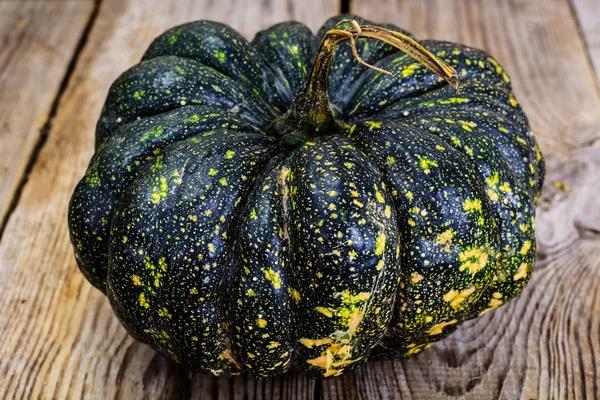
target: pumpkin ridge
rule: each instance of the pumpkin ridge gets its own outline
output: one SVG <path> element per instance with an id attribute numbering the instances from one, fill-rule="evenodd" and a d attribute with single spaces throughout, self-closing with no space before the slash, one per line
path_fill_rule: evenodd
<path id="1" fill-rule="evenodd" d="M 135 174 L 140 172 L 144 165 L 151 163 L 162 150 L 171 143 L 217 128 L 217 132 L 222 132 L 223 126 L 227 126 L 230 131 L 256 129 L 234 115 L 215 107 L 186 106 L 169 112 L 121 126 L 115 133 L 93 157 L 84 176 L 77 186 L 72 196 L 69 207 L 69 223 L 71 239 L 75 244 L 76 258 L 79 267 L 84 274 L 94 285 L 104 292 L 105 281 L 106 257 L 108 253 L 107 241 L 111 215 L 122 194 L 133 181 Z M 130 160 L 123 164 L 124 160 Z"/>
<path id="2" fill-rule="evenodd" d="M 292 316 L 297 340 L 294 349 L 294 365 L 301 370 L 316 376 L 333 376 L 355 367 L 368 358 L 368 353 L 385 331 L 391 314 L 399 265 L 395 261 L 397 233 L 389 204 L 390 198 L 383 184 L 379 173 L 348 139 L 340 135 L 316 138 L 295 151 L 288 162 L 289 171 L 284 174 L 288 192 L 290 229 L 292 284 L 297 291 L 298 306 Z M 349 191 L 353 197 L 348 200 L 342 195 Z M 341 270 L 349 272 L 334 274 L 328 271 Z"/>
<path id="3" fill-rule="evenodd" d="M 277 24 L 257 33 L 251 43 L 259 55 L 265 60 L 265 64 L 275 76 L 289 87 L 289 97 L 283 112 L 287 111 L 294 98 L 304 86 L 308 75 L 315 59 L 319 42 L 317 38 L 307 26 L 299 22 L 292 21 Z"/>
<path id="4" fill-rule="evenodd" d="M 404 240 L 401 247 L 402 268 L 402 279 L 398 289 L 394 320 L 381 342 L 383 348 L 394 349 L 390 354 L 409 356 L 423 349 L 431 340 L 435 341 L 456 329 L 470 312 L 486 287 L 490 285 L 493 272 L 496 268 L 495 256 L 499 245 L 499 228 L 482 186 L 476 178 L 471 185 L 462 176 L 475 176 L 475 167 L 467 157 L 451 147 L 437 151 L 437 146 L 445 143 L 439 138 L 413 126 L 391 121 L 368 121 L 356 125 L 352 132 L 353 141 L 375 162 L 392 193 L 400 231 Z M 465 200 L 463 207 L 473 207 L 476 203 L 465 196 L 470 192 L 482 201 L 477 204 L 480 210 L 470 217 L 470 211 L 464 214 L 437 216 L 440 211 L 430 206 L 444 199 L 438 193 L 453 181 L 458 182 L 449 187 L 468 191 L 461 195 L 452 194 Z M 428 188 L 429 182 L 424 177 L 434 177 L 452 165 L 454 166 L 438 178 L 439 191 L 419 193 L 409 185 L 399 186 L 400 182 L 410 182 L 409 176 Z M 488 239 L 476 240 L 465 240 L 466 227 L 461 227 L 465 218 L 471 220 L 468 226 L 477 228 Z M 402 142 L 408 151 L 417 153 L 411 162 L 398 151 L 393 151 Z M 429 159 L 430 150 L 419 159 L 418 154 L 428 149 L 440 152 L 436 159 Z M 434 232 L 410 233 L 428 225 Z M 434 219 L 427 222 L 429 218 L 440 218 L 448 223 L 445 228 Z M 447 252 L 455 255 L 456 261 L 444 261 Z M 484 213 L 478 218 L 484 218 L 488 226 L 481 225 L 477 217 L 480 211 Z M 375 358 L 381 357 L 381 351 L 377 346 L 373 352 Z M 420 261 L 417 255 L 412 254 L 423 252 L 426 262 Z M 398 168 L 405 169 L 407 177 L 400 176 Z M 430 277 L 436 265 L 440 272 Z M 449 269 L 447 273 L 441 267 L 447 264 Z M 432 285 L 437 279 L 442 286 Z M 415 246 L 427 249 L 416 251 Z M 472 264 L 471 254 L 476 255 Z M 437 244 L 428 245 L 429 241 Z M 443 325 L 452 320 L 451 324 Z"/>
<path id="5" fill-rule="evenodd" d="M 533 210 L 533 198 L 530 193 L 530 186 L 521 180 L 508 165 L 493 141 L 486 138 L 476 138 L 475 134 L 481 134 L 479 126 L 473 126 L 471 131 L 467 132 L 461 128 L 454 129 L 456 124 L 446 124 L 450 135 L 440 128 L 445 121 L 436 122 L 421 120 L 412 124 L 422 129 L 435 127 L 443 141 L 470 159 L 480 180 L 486 183 L 488 201 L 493 209 L 498 222 L 500 239 L 500 253 L 494 279 L 482 293 L 477 306 L 468 318 L 474 318 L 479 312 L 495 308 L 516 296 L 524 286 L 529 278 L 529 274 L 533 266 L 535 249 L 531 249 L 522 255 L 513 249 L 521 250 L 528 243 L 536 242 L 531 233 L 534 215 Z M 505 285 L 512 280 L 516 281 L 514 285 Z M 488 152 L 497 153 L 488 156 Z"/>
<path id="6" fill-rule="evenodd" d="M 161 56 L 140 63 L 122 74 L 111 86 L 97 127 L 96 148 L 100 146 L 103 141 L 115 131 L 119 124 L 133 121 L 138 117 L 142 118 L 149 114 L 160 114 L 188 104 L 211 105 L 233 110 L 253 125 L 260 127 L 275 117 L 273 109 L 259 97 L 232 79 L 194 60 L 181 58 L 174 56 Z"/>
<path id="7" fill-rule="evenodd" d="M 278 114 L 289 105 L 292 99 L 288 89 L 268 67 L 267 63 L 245 37 L 227 25 L 217 22 L 202 20 L 188 23 L 177 26 L 165 32 L 154 40 L 144 55 L 143 60 L 151 59 L 163 55 L 174 55 L 198 61 L 235 80 L 252 90 L 256 90 L 260 92 L 259 96 L 279 110 Z"/>
<path id="8" fill-rule="evenodd" d="M 352 98 L 342 107 L 342 114 L 347 118 L 355 120 L 371 117 L 385 107 L 399 100 L 420 96 L 433 90 L 445 87 L 438 79 L 412 60 L 401 54 L 390 54 L 385 58 L 377 61 L 376 65 L 381 68 L 393 71 L 393 75 L 384 75 L 376 71 L 366 70 L 351 89 L 354 93 Z M 421 41 L 421 43 L 445 60 L 458 71 L 461 82 L 467 83 L 474 80 L 481 81 L 487 85 L 494 86 L 500 85 L 503 89 L 510 89 L 510 85 L 506 83 L 502 74 L 496 73 L 497 68 L 489 61 L 490 57 L 485 52 L 450 42 L 432 41 Z M 361 107 L 373 107 L 371 111 Z M 470 64 L 466 66 L 466 59 Z M 363 113 L 356 113 L 362 109 Z M 483 65 L 478 65 L 480 60 Z"/>
<path id="9" fill-rule="evenodd" d="M 533 188 L 526 179 L 530 171 L 523 159 L 533 163 L 535 170 L 536 182 L 539 182 L 541 167 L 536 161 L 535 150 L 537 147 L 537 143 L 531 141 L 532 136 L 526 135 L 529 142 L 528 146 L 522 143 L 524 136 L 519 134 L 518 126 L 509 120 L 504 119 L 504 116 L 496 116 L 503 121 L 496 120 L 503 129 L 493 129 L 493 134 L 490 126 L 483 129 L 478 133 L 491 140 L 492 145 L 498 150 L 506 165 L 515 178 L 519 185 L 529 192 L 529 197 L 534 198 L 539 192 L 540 187 L 539 183 Z M 433 114 L 427 114 L 426 119 L 421 116 L 414 116 L 401 119 L 409 123 L 414 124 L 420 120 L 426 120 L 429 122 L 439 120 L 445 120 L 449 118 L 457 118 L 459 121 L 467 119 L 476 124 L 486 124 L 490 122 L 490 117 L 495 115 L 487 110 L 482 112 L 490 114 L 484 118 L 478 112 L 472 113 L 470 109 L 469 112 L 461 111 L 460 113 L 446 112 L 441 112 Z M 503 147 L 499 147 L 500 144 L 508 146 L 517 153 L 520 157 L 510 157 L 509 153 Z M 444 140 L 450 145 L 456 148 L 452 141 L 452 138 L 444 137 Z"/>
<path id="10" fill-rule="evenodd" d="M 233 225 L 235 215 L 251 186 L 251 180 L 239 176 L 223 175 L 226 168 L 241 168 L 250 176 L 259 171 L 280 148 L 273 144 L 273 140 L 265 136 L 229 134 L 229 139 L 225 136 L 192 137 L 172 144 L 163 151 L 163 160 L 150 165 L 128 189 L 115 213 L 111 235 L 111 265 L 108 276 L 113 303 L 121 303 L 121 307 L 136 312 L 132 315 L 119 315 L 123 323 L 143 334 L 143 341 L 161 348 L 189 368 L 205 370 L 211 369 L 235 372 L 238 368 L 228 345 L 226 311 L 222 305 L 223 298 L 220 292 L 226 288 L 232 245 L 226 234 Z M 151 239 L 162 231 L 175 232 L 161 241 Z M 238 159 L 228 158 L 228 150 L 239 154 Z M 209 163 L 218 172 L 212 173 L 203 167 Z M 206 321 L 200 321 L 194 316 L 199 312 Z M 239 199 L 234 202 L 228 193 L 233 193 Z M 180 171 L 185 163 L 187 172 L 184 176 Z M 203 201 L 201 196 L 210 196 L 210 201 Z M 198 354 L 205 354 L 205 359 L 198 359 Z M 213 332 L 207 337 L 203 336 L 203 332 Z"/>

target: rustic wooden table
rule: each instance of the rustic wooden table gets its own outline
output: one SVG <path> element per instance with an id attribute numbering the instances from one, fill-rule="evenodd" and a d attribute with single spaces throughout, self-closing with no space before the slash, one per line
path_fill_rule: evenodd
<path id="1" fill-rule="evenodd" d="M 600 0 L 389 0 L 381 2 L 370 0 L 307 0 L 297 1 L 205 0 L 168 2 L 163 0 L 0 0 L 0 398 L 380 398 L 597 398 L 600 394 L 600 177 Z M 250 38 L 261 29 L 283 20 L 298 19 L 314 30 L 328 17 L 343 8 L 376 21 L 393 22 L 421 37 L 445 39 L 483 48 L 499 59 L 513 79 L 516 95 L 528 114 L 547 161 L 548 173 L 537 222 L 539 248 L 538 263 L 530 284 L 517 300 L 461 328 L 457 333 L 413 359 L 401 362 L 372 362 L 339 379 L 316 381 L 292 373 L 276 379 L 256 380 L 245 377 L 220 378 L 190 374 L 128 337 L 101 293 L 91 287 L 77 270 L 67 232 L 66 214 L 70 193 L 84 172 L 92 152 L 94 127 L 109 85 L 120 73 L 137 62 L 150 41 L 165 29 L 188 20 L 209 19 L 226 22 Z"/>

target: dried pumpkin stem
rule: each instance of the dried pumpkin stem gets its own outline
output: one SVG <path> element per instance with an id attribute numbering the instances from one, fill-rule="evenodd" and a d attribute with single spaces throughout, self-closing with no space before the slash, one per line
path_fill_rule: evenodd
<path id="1" fill-rule="evenodd" d="M 407 35 L 380 27 L 368 25 L 360 26 L 356 20 L 343 20 L 323 36 L 307 85 L 294 101 L 288 112 L 273 123 L 271 129 L 276 135 L 283 137 L 289 146 L 294 147 L 304 142 L 306 138 L 339 129 L 339 123 L 335 120 L 331 111 L 328 92 L 328 79 L 335 49 L 342 42 L 349 41 L 354 58 L 360 63 L 381 73 L 390 74 L 390 72 L 365 62 L 358 53 L 356 46 L 356 39 L 365 38 L 378 40 L 386 43 L 404 52 L 445 80 L 452 86 L 458 90 L 459 81 L 455 70 Z M 349 23 L 353 26 L 346 29 L 338 29 L 340 25 Z"/>

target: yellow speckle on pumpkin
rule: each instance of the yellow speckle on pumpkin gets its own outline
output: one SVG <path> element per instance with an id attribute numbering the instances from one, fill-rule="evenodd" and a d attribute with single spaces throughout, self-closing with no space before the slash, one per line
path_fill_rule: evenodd
<path id="1" fill-rule="evenodd" d="M 525 224 L 520 224 L 519 227 L 521 231 L 526 232 L 528 230 L 528 226 Z"/>
<path id="2" fill-rule="evenodd" d="M 429 329 L 428 334 L 432 336 L 434 335 L 438 335 L 443 333 L 443 329 L 448 326 L 455 324 L 458 322 L 456 319 L 455 319 L 448 321 L 439 323 L 433 326 Z"/>
<path id="3" fill-rule="evenodd" d="M 264 274 L 266 279 L 271 282 L 274 288 L 276 289 L 280 289 L 281 287 L 281 278 L 280 273 L 270 268 L 264 270 Z"/>
<path id="4" fill-rule="evenodd" d="M 531 247 L 531 241 L 527 240 L 529 241 L 525 241 L 519 253 L 522 255 L 526 255 L 529 250 Z"/>
<path id="5" fill-rule="evenodd" d="M 150 307 L 150 304 L 147 302 L 144 291 L 139 295 L 139 302 L 140 306 L 141 306 L 147 309 Z"/>
<path id="6" fill-rule="evenodd" d="M 436 244 L 441 245 L 443 245 L 449 242 L 453 239 L 455 234 L 453 230 L 449 228 L 437 236 L 436 240 Z"/>
<path id="7" fill-rule="evenodd" d="M 385 249 L 386 245 L 386 238 L 387 240 L 385 233 L 380 231 L 377 235 L 376 238 L 375 249 L 374 251 L 375 255 L 380 256 L 382 255 Z"/>
<path id="8" fill-rule="evenodd" d="M 170 319 L 172 316 L 172 315 L 168 310 L 166 307 L 163 307 L 158 311 L 158 315 L 161 317 Z"/>
<path id="9" fill-rule="evenodd" d="M 318 306 L 314 308 L 316 311 L 330 318 L 334 317 L 330 309 L 325 307 Z"/>
<path id="10" fill-rule="evenodd" d="M 380 203 L 384 203 L 385 201 L 384 197 L 383 196 L 379 190 L 376 184 L 374 184 L 375 194 L 376 200 Z"/>
<path id="11" fill-rule="evenodd" d="M 479 248 L 469 248 L 459 254 L 459 260 L 461 264 L 459 270 L 462 271 L 468 270 L 467 271 L 474 275 L 482 269 L 487 265 L 488 258 L 488 254 L 484 251 Z"/>
<path id="12" fill-rule="evenodd" d="M 411 273 L 411 281 L 413 284 L 417 284 L 419 282 L 423 279 L 423 276 L 417 272 L 416 271 Z"/>
<path id="13" fill-rule="evenodd" d="M 387 219 L 391 218 L 391 208 L 388 204 L 387 206 L 386 204 L 384 213 Z"/>
<path id="14" fill-rule="evenodd" d="M 451 290 L 443 296 L 444 301 L 449 302 L 452 308 L 458 308 L 463 301 L 475 291 L 475 287 L 473 286 L 461 291 Z"/>
<path id="15" fill-rule="evenodd" d="M 512 190 L 509 183 L 508 182 L 504 182 L 499 188 L 500 191 L 506 193 L 512 194 Z"/>
<path id="16" fill-rule="evenodd" d="M 260 328 L 265 328 L 267 324 L 267 321 L 265 319 L 259 318 L 257 320 L 257 324 L 259 327 Z"/>
<path id="17" fill-rule="evenodd" d="M 320 346 L 332 343 L 332 339 L 327 338 L 321 339 L 312 339 L 302 338 L 298 340 L 300 343 L 309 348 L 311 348 L 315 346 Z"/>
<path id="18" fill-rule="evenodd" d="M 494 186 L 498 184 L 499 182 L 499 175 L 497 171 L 492 174 L 492 175 L 485 178 L 485 181 L 488 186 Z"/>
<path id="19" fill-rule="evenodd" d="M 515 281 L 526 278 L 528 270 L 528 264 L 524 263 L 521 263 L 516 273 L 513 278 L 514 278 Z"/>
<path id="20" fill-rule="evenodd" d="M 159 186 L 155 186 L 153 189 L 151 196 L 152 202 L 156 204 L 157 203 L 164 199 L 167 195 L 167 191 L 168 187 L 167 180 L 165 177 L 160 177 L 159 180 Z"/>
<path id="21" fill-rule="evenodd" d="M 477 211 L 481 212 L 482 208 L 481 202 L 480 199 L 466 199 L 463 203 L 463 209 L 468 212 Z"/>
<path id="22" fill-rule="evenodd" d="M 468 98 L 464 98 L 452 97 L 454 98 L 444 99 L 440 99 L 436 101 L 438 102 L 436 103 L 445 105 L 450 104 L 457 104 L 468 103 L 470 100 Z"/>
<path id="23" fill-rule="evenodd" d="M 298 290 L 297 290 L 293 288 L 288 288 L 288 292 L 292 297 L 297 304 L 301 299 L 301 296 Z"/>
<path id="24" fill-rule="evenodd" d="M 137 275 L 132 275 L 131 278 L 134 286 L 138 286 L 141 285 L 141 278 Z"/>
<path id="25" fill-rule="evenodd" d="M 380 128 L 382 124 L 382 122 L 370 121 L 366 121 L 363 123 L 369 127 L 369 131 L 372 131 L 373 129 Z"/>
<path id="26" fill-rule="evenodd" d="M 402 77 L 407 77 L 413 74 L 414 74 L 415 70 L 419 68 L 421 64 L 417 63 L 412 63 L 402 69 L 401 75 L 402 73 Z"/>
<path id="27" fill-rule="evenodd" d="M 438 167 L 438 165 L 437 161 L 430 159 L 427 157 L 419 155 L 415 155 L 419 161 L 419 165 L 424 172 L 425 174 L 429 174 L 431 171 L 430 167 Z"/>

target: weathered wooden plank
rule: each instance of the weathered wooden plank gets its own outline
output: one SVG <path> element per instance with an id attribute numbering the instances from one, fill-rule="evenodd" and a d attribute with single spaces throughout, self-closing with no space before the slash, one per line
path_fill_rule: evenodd
<path id="1" fill-rule="evenodd" d="M 42 130 L 48 122 L 54 100 L 59 92 L 61 81 L 67 72 L 67 65 L 72 57 L 93 9 L 93 0 L 72 0 L 56 2 L 43 2 L 31 0 L 0 2 L 0 215 L 0 229 L 25 172 L 34 148 L 42 136 Z"/>
<path id="2" fill-rule="evenodd" d="M 516 96 L 527 112 L 548 163 L 548 177 L 537 220 L 538 238 L 538 263 L 530 284 L 518 299 L 490 314 L 466 324 L 454 335 L 413 359 L 401 362 L 370 363 L 338 381 L 323 381 L 322 398 L 459 398 L 599 398 L 600 362 L 600 295 L 600 216 L 597 205 L 600 158 L 598 143 L 600 136 L 600 102 L 594 87 L 594 78 L 568 2 L 561 0 L 538 2 L 516 1 L 485 1 L 401 0 L 376 4 L 365 0 L 352 0 L 352 12 L 376 21 L 393 22 L 422 38 L 434 38 L 460 42 L 487 50 L 501 62 L 512 78 Z M 555 188 L 560 181 L 568 185 L 569 192 Z"/>
<path id="3" fill-rule="evenodd" d="M 591 61 L 594 67 L 598 84 L 600 85 L 600 3 L 596 0 L 571 0 L 575 14 L 578 20 L 589 55 Z"/>
<path id="4" fill-rule="evenodd" d="M 333 2 L 326 0 L 292 4 L 289 8 L 274 1 L 265 1 L 260 9 L 251 1 L 136 1 L 104 0 L 60 104 L 46 143 L 34 165 L 19 202 L 8 222 L 0 248 L 0 272 L 4 278 L 0 282 L 0 398 L 178 398 L 182 397 L 203 398 L 313 398 L 314 383 L 293 373 L 277 379 L 257 381 L 241 377 L 233 379 L 207 377 L 190 374 L 129 338 L 114 316 L 106 298 L 88 284 L 77 270 L 67 232 L 66 213 L 70 195 L 85 169 L 92 153 L 95 122 L 109 86 L 118 75 L 139 60 L 144 50 L 155 36 L 171 26 L 194 19 L 211 19 L 227 22 L 249 35 L 275 22 L 292 19 L 302 20 L 314 29 L 335 11 Z"/>

